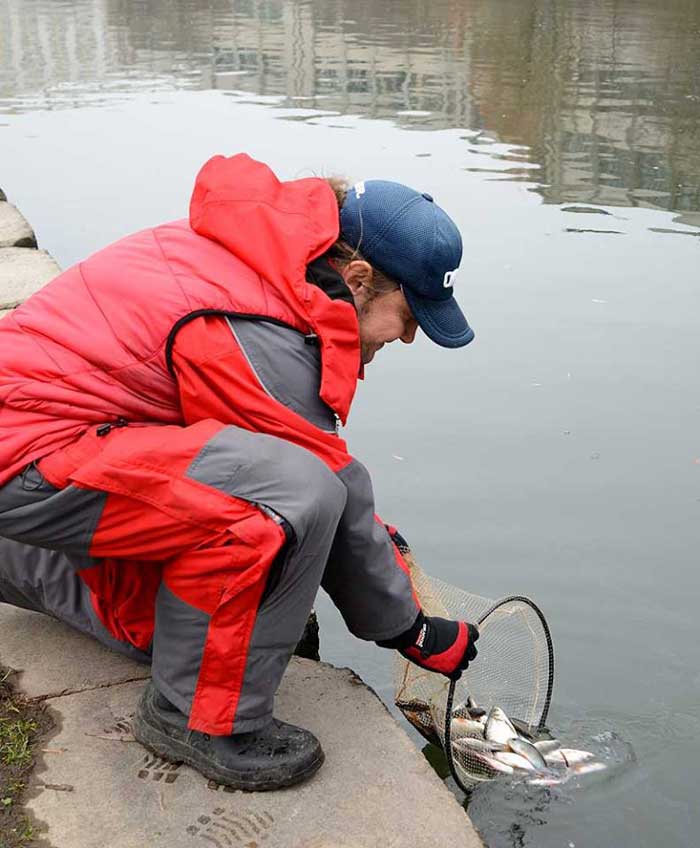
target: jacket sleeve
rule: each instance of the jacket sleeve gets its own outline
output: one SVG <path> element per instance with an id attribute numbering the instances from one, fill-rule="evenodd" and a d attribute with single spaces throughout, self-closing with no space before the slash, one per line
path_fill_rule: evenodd
<path id="1" fill-rule="evenodd" d="M 174 342 L 172 357 L 184 422 L 188 425 L 207 418 L 282 438 L 314 453 L 327 464 L 347 488 L 347 505 L 340 520 L 322 585 L 339 609 L 351 633 L 363 639 L 376 640 L 392 639 L 411 627 L 419 611 L 407 567 L 375 510 L 370 476 L 364 466 L 349 454 L 345 442 L 336 434 L 335 415 L 318 397 L 321 363 L 318 348 L 305 343 L 304 336 L 293 329 L 262 321 L 201 315 L 181 328 Z"/>

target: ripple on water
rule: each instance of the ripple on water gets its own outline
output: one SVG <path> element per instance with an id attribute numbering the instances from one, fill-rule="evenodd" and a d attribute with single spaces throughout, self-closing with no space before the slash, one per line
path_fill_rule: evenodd
<path id="1" fill-rule="evenodd" d="M 605 770 L 581 774 L 569 772 L 567 778 L 551 785 L 533 785 L 527 776 L 502 778 L 476 786 L 464 803 L 469 814 L 490 848 L 519 847 L 540 844 L 538 833 L 545 829 L 554 831 L 564 839 L 563 845 L 567 845 L 569 837 L 576 844 L 577 835 L 567 830 L 567 823 L 572 818 L 571 808 L 576 805 L 595 806 L 595 798 L 602 793 L 609 794 L 622 778 L 638 761 L 631 743 L 615 730 L 610 729 L 610 719 L 594 718 L 573 722 L 565 722 L 553 729 L 553 735 L 560 739 L 563 747 L 591 751 L 596 759 L 605 765 Z M 560 844 L 550 833 L 546 844 Z M 582 810 L 575 817 L 577 823 L 582 818 Z"/>

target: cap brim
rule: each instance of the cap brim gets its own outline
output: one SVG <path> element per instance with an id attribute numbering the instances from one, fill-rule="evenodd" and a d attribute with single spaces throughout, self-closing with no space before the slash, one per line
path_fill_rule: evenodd
<path id="1" fill-rule="evenodd" d="M 453 296 L 443 301 L 432 300 L 418 296 L 405 285 L 403 291 L 414 317 L 425 334 L 434 342 L 442 347 L 453 348 L 461 347 L 470 343 L 474 337 L 474 332 L 470 327 L 456 300 Z"/>

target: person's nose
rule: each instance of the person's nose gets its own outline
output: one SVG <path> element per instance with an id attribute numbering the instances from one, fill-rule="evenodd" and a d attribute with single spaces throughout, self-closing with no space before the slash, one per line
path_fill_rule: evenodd
<path id="1" fill-rule="evenodd" d="M 414 319 L 412 319 L 406 324 L 404 332 L 401 336 L 401 341 L 407 344 L 411 344 L 414 341 L 418 327 L 418 322 Z"/>

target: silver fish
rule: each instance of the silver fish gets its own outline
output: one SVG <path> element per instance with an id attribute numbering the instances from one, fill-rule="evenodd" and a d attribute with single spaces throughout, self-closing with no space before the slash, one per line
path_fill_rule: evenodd
<path id="1" fill-rule="evenodd" d="M 455 716 L 452 720 L 451 727 L 452 733 L 456 733 L 462 736 L 473 736 L 483 738 L 484 734 L 484 725 L 476 720 L 466 718 L 459 716 Z"/>
<path id="2" fill-rule="evenodd" d="M 595 761 L 591 762 L 587 762 L 575 764 L 570 769 L 576 774 L 586 774 L 601 771 L 606 769 L 605 764 L 599 761 Z"/>
<path id="3" fill-rule="evenodd" d="M 495 760 L 496 754 L 492 755 L 481 753 L 475 753 L 475 756 L 480 763 L 484 764 L 487 768 L 491 770 L 492 774 L 498 773 L 505 774 L 513 774 L 514 769 L 510 766 L 496 759 Z"/>
<path id="4" fill-rule="evenodd" d="M 538 774 L 537 776 L 527 780 L 527 784 L 534 786 L 552 786 L 561 784 L 567 780 L 567 776 L 552 775 L 550 774 L 542 775 Z"/>
<path id="5" fill-rule="evenodd" d="M 560 751 L 566 762 L 566 766 L 572 766 L 576 764 L 583 763 L 593 759 L 595 755 L 590 752 L 581 750 L 561 748 Z"/>
<path id="6" fill-rule="evenodd" d="M 512 751 L 528 760 L 534 768 L 541 770 L 546 769 L 546 762 L 544 757 L 533 744 L 522 738 L 515 738 L 508 741 L 508 746 Z"/>
<path id="7" fill-rule="evenodd" d="M 560 749 L 550 751 L 545 754 L 544 758 L 547 764 L 552 765 L 567 766 L 568 764 Z"/>
<path id="8" fill-rule="evenodd" d="M 494 753 L 493 757 L 499 761 L 515 769 L 526 771 L 534 771 L 535 769 L 528 759 L 518 754 L 508 751 Z"/>
<path id="9" fill-rule="evenodd" d="M 560 744 L 559 740 L 553 739 L 543 739 L 545 740 L 540 740 L 533 743 L 535 747 L 543 756 L 560 748 Z"/>
<path id="10" fill-rule="evenodd" d="M 453 746 L 458 750 L 465 752 L 479 751 L 489 753 L 494 753 L 498 751 L 503 751 L 507 750 L 506 745 L 470 736 L 462 736 L 453 740 Z"/>
<path id="11" fill-rule="evenodd" d="M 517 732 L 503 710 L 494 705 L 489 713 L 484 734 L 488 740 L 504 743 L 510 742 L 509 740 L 518 736 Z"/>
<path id="12" fill-rule="evenodd" d="M 544 785 L 548 786 L 560 784 L 565 782 L 573 775 L 585 775 L 606 770 L 606 765 L 599 761 L 589 761 L 576 763 L 565 770 L 560 771 L 558 775 L 552 773 L 546 774 L 539 774 L 534 778 L 528 781 L 531 785 Z"/>

